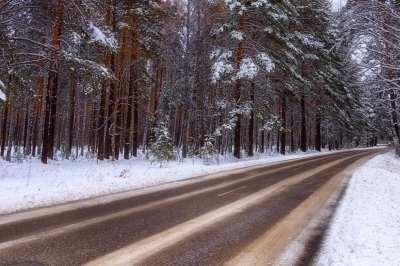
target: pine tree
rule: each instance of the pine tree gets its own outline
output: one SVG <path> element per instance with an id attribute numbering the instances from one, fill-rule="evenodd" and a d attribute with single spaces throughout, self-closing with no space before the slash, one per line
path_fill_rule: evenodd
<path id="1" fill-rule="evenodd" d="M 155 133 L 155 137 L 154 141 L 151 142 L 150 147 L 150 153 L 154 156 L 154 160 L 160 163 L 161 168 L 163 163 L 167 163 L 175 158 L 175 155 L 173 151 L 172 141 L 170 135 L 168 127 L 162 122 L 160 122 L 158 126 L 154 129 Z"/>

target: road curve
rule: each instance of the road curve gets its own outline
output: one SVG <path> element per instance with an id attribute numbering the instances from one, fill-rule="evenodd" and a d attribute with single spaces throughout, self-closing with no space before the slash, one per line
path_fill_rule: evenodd
<path id="1" fill-rule="evenodd" d="M 367 149 L 342 152 L 241 169 L 192 179 L 147 189 L 25 212 L 0 216 L 0 265 L 189 265 L 265 265 L 269 263 L 276 265 L 306 265 L 311 263 L 340 196 L 353 169 L 369 158 L 387 151 L 387 149 Z"/>

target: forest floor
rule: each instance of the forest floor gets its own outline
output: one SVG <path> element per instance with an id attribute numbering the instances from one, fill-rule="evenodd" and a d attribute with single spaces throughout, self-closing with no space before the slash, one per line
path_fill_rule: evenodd
<path id="1" fill-rule="evenodd" d="M 238 160 L 231 156 L 221 156 L 219 165 L 206 166 L 200 158 L 189 158 L 180 162 L 174 161 L 160 168 L 159 164 L 150 162 L 143 157 L 137 159 L 100 162 L 94 159 L 77 159 L 73 161 L 65 160 L 52 161 L 47 165 L 41 164 L 40 160 L 32 159 L 26 159 L 11 163 L 0 160 L 0 213 L 7 213 L 113 193 L 153 186 L 223 171 L 227 171 L 244 167 L 312 156 L 319 156 L 317 152 L 310 152 L 282 156 L 274 153 L 257 155 L 252 158 L 245 158 Z M 333 219 L 320 253 L 316 261 L 316 265 L 400 265 L 400 252 L 397 248 L 400 237 L 400 170 L 400 160 L 396 158 L 393 151 L 377 156 L 356 170 L 352 177 L 348 188 Z M 322 153 L 333 153 L 328 150 Z"/>

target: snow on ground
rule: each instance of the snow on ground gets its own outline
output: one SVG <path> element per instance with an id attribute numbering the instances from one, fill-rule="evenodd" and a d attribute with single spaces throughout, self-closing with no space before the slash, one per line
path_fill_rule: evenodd
<path id="1" fill-rule="evenodd" d="M 189 158 L 182 162 L 172 161 L 165 167 L 160 168 L 159 164 L 151 162 L 142 157 L 138 159 L 111 161 L 98 161 L 94 159 L 85 159 L 49 161 L 49 165 L 44 165 L 38 160 L 34 158 L 30 161 L 14 158 L 14 161 L 24 161 L 20 163 L 8 163 L 0 159 L 0 213 L 7 213 L 37 207 L 66 202 L 90 197 L 147 187 L 213 173 L 279 161 L 319 155 L 318 152 L 301 153 L 284 156 L 275 153 L 259 154 L 251 158 L 244 158 L 239 161 L 232 156 L 220 156 L 220 165 L 205 166 L 200 158 Z M 330 151 L 322 151 L 326 153 Z"/>
<path id="2" fill-rule="evenodd" d="M 400 159 L 395 157 L 394 151 L 378 156 L 367 162 L 354 173 L 344 197 L 334 217 L 316 264 L 323 266 L 369 265 L 392 266 L 400 265 L 400 163 Z"/>

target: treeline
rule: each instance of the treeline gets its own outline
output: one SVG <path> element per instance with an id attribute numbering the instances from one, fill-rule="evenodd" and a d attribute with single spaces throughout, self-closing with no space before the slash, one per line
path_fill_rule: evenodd
<path id="1" fill-rule="evenodd" d="M 341 43 L 346 47 L 352 51 L 353 57 L 356 57 L 358 71 L 363 74 L 359 84 L 366 89 L 367 105 L 370 110 L 370 120 L 375 126 L 376 130 L 385 134 L 391 138 L 396 148 L 396 152 L 400 157 L 400 131 L 398 118 L 400 101 L 398 96 L 400 88 L 399 84 L 400 68 L 400 27 L 400 1 L 396 0 L 391 1 L 385 0 L 371 0 L 363 1 L 349 0 L 340 15 L 340 26 L 342 34 Z"/>
<path id="2" fill-rule="evenodd" d="M 343 36 L 327 0 L 248 1 L 240 0 L 209 1 L 205 0 L 182 0 L 168 1 L 146 0 L 97 0 L 77 1 L 55 0 L 0 1 L 0 102 L 2 110 L 0 117 L 1 156 L 10 159 L 12 149 L 22 150 L 25 155 L 40 156 L 43 163 L 55 158 L 60 151 L 67 159 L 78 156 L 91 156 L 100 159 L 128 159 L 149 152 L 155 154 L 161 151 L 176 153 L 183 158 L 196 155 L 205 157 L 219 150 L 221 154 L 233 153 L 235 157 L 275 150 L 283 154 L 300 150 L 329 148 L 338 149 L 345 146 L 376 145 L 379 136 L 385 136 L 382 130 L 378 132 L 367 97 L 360 87 L 360 70 L 351 59 L 352 50 L 349 43 L 339 41 Z"/>

